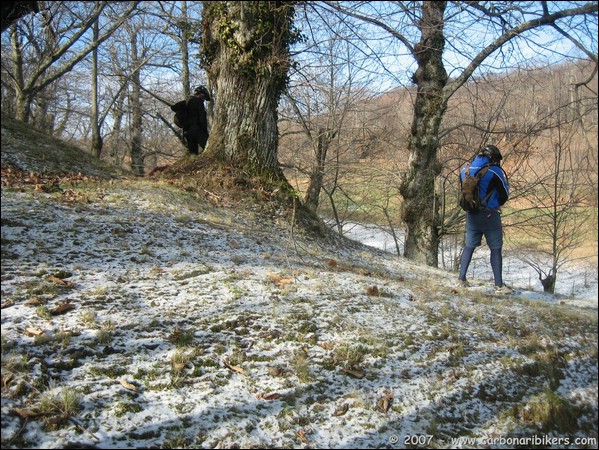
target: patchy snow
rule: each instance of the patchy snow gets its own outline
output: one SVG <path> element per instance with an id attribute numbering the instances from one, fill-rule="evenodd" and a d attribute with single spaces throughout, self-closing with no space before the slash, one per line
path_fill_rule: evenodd
<path id="1" fill-rule="evenodd" d="M 597 448 L 597 307 L 579 307 L 569 298 L 545 298 L 539 302 L 525 291 L 514 297 L 495 297 L 485 282 L 470 290 L 453 288 L 454 274 L 411 263 L 392 254 L 349 242 L 320 240 L 291 227 L 276 212 L 268 219 L 250 208 L 219 207 L 169 186 L 145 180 L 124 180 L 77 188 L 69 195 L 2 188 L 2 448 L 417 448 L 512 448 L 526 439 L 562 439 L 561 443 L 546 448 Z M 549 391 L 570 406 L 558 413 L 576 416 L 570 427 L 536 423 L 533 413 L 538 402 L 548 403 Z M 70 392 L 81 405 L 69 413 L 64 405 Z M 584 444 L 573 439 L 595 439 Z"/>
<path id="2" fill-rule="evenodd" d="M 598 304 L 598 277 L 596 260 L 588 263 L 573 262 L 560 270 L 556 284 L 556 295 L 544 293 L 542 285 L 535 270 L 515 256 L 508 243 L 504 249 L 504 279 L 507 284 L 519 290 L 523 290 L 521 295 L 527 298 L 532 299 L 553 301 L 559 298 L 562 302 L 582 307 L 597 308 Z M 348 238 L 361 242 L 366 245 L 392 253 L 397 254 L 395 242 L 392 235 L 388 230 L 381 226 L 352 223 L 347 223 L 344 228 L 344 232 Z M 476 249 L 468 271 L 468 278 L 492 281 L 493 277 L 490 265 L 490 253 L 483 241 L 483 246 Z M 447 250 L 444 261 L 453 261 L 453 254 Z M 404 236 L 401 230 L 397 230 L 399 243 L 403 242 Z M 440 261 L 443 261 L 443 255 L 440 255 Z"/>

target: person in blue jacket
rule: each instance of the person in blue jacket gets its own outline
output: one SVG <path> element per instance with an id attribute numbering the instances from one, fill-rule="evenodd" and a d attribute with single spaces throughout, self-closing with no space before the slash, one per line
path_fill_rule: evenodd
<path id="1" fill-rule="evenodd" d="M 502 272 L 502 259 L 503 231 L 500 207 L 505 204 L 509 197 L 509 186 L 506 174 L 500 165 L 502 158 L 500 150 L 495 145 L 487 145 L 478 151 L 474 159 L 470 165 L 465 165 L 460 174 L 460 181 L 464 180 L 466 169 L 470 175 L 474 175 L 488 163 L 490 164 L 488 172 L 479 180 L 480 198 L 484 199 L 491 192 L 490 196 L 482 204 L 483 208 L 479 211 L 466 214 L 466 240 L 465 247 L 461 256 L 459 275 L 459 285 L 466 287 L 470 285 L 465 277 L 475 249 L 481 245 L 483 235 L 490 250 L 490 262 L 494 276 L 495 292 L 503 294 L 511 294 L 512 290 L 504 284 Z"/>

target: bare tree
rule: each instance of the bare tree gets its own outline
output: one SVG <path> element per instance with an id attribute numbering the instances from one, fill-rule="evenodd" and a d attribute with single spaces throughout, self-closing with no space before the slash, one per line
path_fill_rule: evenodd
<path id="1" fill-rule="evenodd" d="M 110 37 L 115 30 L 125 21 L 136 7 L 138 2 L 124 2 L 117 20 L 111 21 L 103 26 L 97 38 L 86 41 L 86 37 L 102 12 L 109 4 L 111 8 L 120 7 L 120 2 L 101 2 L 98 6 L 94 3 L 56 2 L 45 2 L 40 14 L 31 17 L 31 21 L 21 21 L 11 26 L 12 55 L 9 59 L 2 58 L 3 73 L 9 77 L 16 96 L 16 118 L 27 123 L 30 118 L 32 101 L 41 91 L 62 77 L 88 56 L 97 46 Z"/>
<path id="2" fill-rule="evenodd" d="M 287 175 L 304 195 L 304 203 L 313 210 L 317 210 L 327 220 L 333 221 L 338 231 L 343 234 L 346 223 L 358 220 L 372 222 L 389 210 L 390 200 L 379 195 L 389 183 L 381 180 L 390 174 L 391 168 L 386 164 L 383 170 L 374 170 L 377 164 L 376 160 L 387 150 L 394 147 L 400 138 L 396 132 L 397 125 L 388 119 L 397 109 L 397 103 L 387 101 L 394 94 L 380 95 L 382 90 L 380 73 L 372 66 L 372 53 L 364 51 L 361 47 L 369 38 L 356 34 L 354 29 L 349 27 L 348 21 L 330 14 L 323 15 L 321 10 L 311 3 L 303 4 L 295 24 L 303 30 L 303 39 L 293 46 L 294 61 L 289 89 L 280 107 L 281 155 Z"/>
<path id="3" fill-rule="evenodd" d="M 537 273 L 545 291 L 553 294 L 560 269 L 576 259 L 575 251 L 583 249 L 589 238 L 589 234 L 595 231 L 597 226 L 592 226 L 592 213 L 594 209 L 597 174 L 589 163 L 589 155 L 596 155 L 596 145 L 588 146 L 580 129 L 580 122 L 576 114 L 571 113 L 579 109 L 572 103 L 568 90 L 554 89 L 556 111 L 544 134 L 539 140 L 545 144 L 538 145 L 537 153 L 526 159 L 525 171 L 529 185 L 527 195 L 521 199 L 516 228 L 523 230 L 525 235 L 532 239 L 524 243 L 525 247 L 519 251 L 520 258 L 531 266 Z M 569 76 L 559 72 L 553 81 L 558 86 L 569 85 L 563 78 Z"/>
<path id="4" fill-rule="evenodd" d="M 113 127 L 109 141 L 111 155 L 114 161 L 131 166 L 135 174 L 142 175 L 150 163 L 156 166 L 161 158 L 172 160 L 182 153 L 177 146 L 167 142 L 169 138 L 181 137 L 171 122 L 172 115 L 169 106 L 185 92 L 189 91 L 188 81 L 178 89 L 178 73 L 190 73 L 183 60 L 181 45 L 180 27 L 185 28 L 188 18 L 175 8 L 175 3 L 146 3 L 140 4 L 136 12 L 101 48 L 103 73 L 102 111 L 97 120 L 101 127 L 109 117 Z"/>
<path id="5" fill-rule="evenodd" d="M 405 47 L 416 62 L 417 68 L 412 77 L 417 89 L 413 112 L 411 135 L 408 143 L 409 165 L 402 178 L 400 189 L 403 198 L 402 218 L 407 228 L 404 256 L 434 266 L 438 266 L 438 256 L 440 219 L 434 181 L 442 168 L 437 156 L 440 143 L 439 134 L 449 100 L 462 85 L 477 71 L 485 69 L 484 63 L 497 63 L 505 67 L 510 63 L 509 58 L 519 52 L 518 41 L 522 42 L 536 30 L 544 28 L 548 31 L 562 23 L 569 30 L 577 28 L 577 34 L 567 37 L 583 48 L 584 39 L 596 42 L 596 31 L 584 24 L 584 19 L 596 24 L 598 7 L 596 1 L 572 7 L 568 3 L 552 4 L 553 11 L 546 2 L 486 4 L 473 2 L 467 4 L 439 1 L 418 4 L 397 2 L 391 7 L 388 2 L 343 4 L 322 2 L 333 10 L 358 18 L 386 31 Z M 453 52 L 460 59 L 449 77 L 443 52 L 450 37 Z M 489 40 L 472 38 L 477 29 L 491 37 Z M 583 24 L 578 28 L 576 18 Z M 529 39 L 527 45 L 536 45 Z"/>
<path id="6" fill-rule="evenodd" d="M 98 89 L 98 47 L 95 46 L 91 55 L 91 63 L 92 67 L 91 74 L 91 119 L 90 123 L 92 132 L 91 143 L 91 148 L 96 157 L 100 158 L 102 150 L 103 142 L 101 134 L 101 124 L 99 114 Z M 99 20 L 96 20 L 93 25 L 93 39 L 95 43 L 99 38 Z M 97 3 L 97 7 L 101 6 Z"/>
<path id="7" fill-rule="evenodd" d="M 284 106 L 281 115 L 282 133 L 287 139 L 287 146 L 295 149 L 289 150 L 288 160 L 295 160 L 300 156 L 298 163 L 292 166 L 309 179 L 303 202 L 315 212 L 320 204 L 320 195 L 325 183 L 325 176 L 329 183 L 327 188 L 329 192 L 335 190 L 334 183 L 339 179 L 333 172 L 340 173 L 334 168 L 341 159 L 343 140 L 348 141 L 349 136 L 346 129 L 342 139 L 340 135 L 347 124 L 347 116 L 361 102 L 366 102 L 369 94 L 362 89 L 354 87 L 354 79 L 359 68 L 357 58 L 348 42 L 338 36 L 340 25 L 336 24 L 337 30 L 328 33 L 311 28 L 311 37 L 303 48 L 297 49 L 296 60 L 301 66 L 301 75 L 288 89 Z M 309 147 L 311 151 L 307 162 L 299 150 L 304 147 Z M 305 140 L 296 138 L 300 134 Z M 309 17 L 303 21 L 308 23 Z"/>
<path id="8" fill-rule="evenodd" d="M 141 97 L 141 61 L 143 57 L 138 46 L 138 34 L 142 27 L 138 25 L 129 29 L 130 43 L 131 61 L 134 68 L 131 79 L 129 97 L 129 105 L 131 113 L 131 140 L 130 144 L 131 166 L 133 173 L 137 175 L 144 175 L 143 148 L 143 129 Z"/>
<path id="9" fill-rule="evenodd" d="M 535 216 L 526 221 L 527 226 L 523 226 L 530 237 L 535 237 L 540 244 L 519 252 L 521 259 L 529 264 L 537 273 L 545 291 L 553 293 L 560 268 L 574 260 L 574 251 L 581 248 L 588 239 L 588 220 L 592 217 L 588 194 L 593 187 L 583 184 L 585 172 L 579 168 L 581 161 L 576 158 L 570 136 L 563 136 L 568 133 L 565 127 L 556 128 L 552 151 L 549 159 L 546 150 L 544 158 L 540 158 L 536 167 L 531 169 L 538 178 L 534 192 L 528 199 L 534 203 Z"/>

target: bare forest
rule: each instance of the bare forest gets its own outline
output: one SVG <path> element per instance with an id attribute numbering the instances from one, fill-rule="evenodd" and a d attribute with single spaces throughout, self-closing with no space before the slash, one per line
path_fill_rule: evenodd
<path id="1" fill-rule="evenodd" d="M 187 158 L 182 131 L 174 125 L 170 105 L 186 97 L 196 85 L 207 85 L 214 95 L 207 107 L 212 130 L 206 153 L 259 160 L 258 173 L 271 168 L 295 190 L 302 203 L 343 233 L 346 222 L 376 223 L 395 234 L 397 254 L 434 266 L 453 267 L 453 261 L 438 261 L 439 250 L 449 248 L 458 256 L 462 243 L 463 215 L 457 206 L 457 172 L 478 147 L 491 142 L 501 148 L 513 193 L 504 213 L 512 246 L 537 272 L 550 293 L 561 266 L 581 259 L 597 261 L 597 2 L 573 3 L 550 11 L 535 2 L 512 2 L 501 12 L 485 9 L 483 2 L 461 10 L 458 2 L 430 2 L 420 7 L 401 2 L 357 2 L 344 8 L 331 2 L 228 2 L 229 11 L 219 2 L 36 2 L 38 10 L 13 21 L 2 33 L 2 113 L 77 146 L 104 161 L 143 176 Z M 441 43 L 424 50 L 427 40 Z M 269 5 L 261 11 L 258 3 Z"/>
<path id="2" fill-rule="evenodd" d="M 598 2 L 326 1 L 39 1 L 2 1 L 1 115 L 2 448 L 598 448 L 597 298 L 598 234 Z M 459 171 L 481 147 L 498 146 L 510 188 L 509 200 L 502 207 L 504 280 L 510 292 L 496 291 L 487 243 L 477 248 L 468 272 L 469 286 L 459 285 L 456 270 L 465 247 L 465 213 L 458 205 Z M 197 156 L 174 119 L 173 105 L 201 91 L 204 86 L 209 138 Z"/>

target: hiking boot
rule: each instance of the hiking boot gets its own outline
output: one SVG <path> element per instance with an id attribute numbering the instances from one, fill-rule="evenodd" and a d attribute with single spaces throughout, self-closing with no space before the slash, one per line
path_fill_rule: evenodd
<path id="1" fill-rule="evenodd" d="M 467 288 L 471 287 L 470 283 L 466 280 L 464 280 L 458 279 L 456 283 L 456 287 Z"/>
<path id="2" fill-rule="evenodd" d="M 496 294 L 509 295 L 513 294 L 513 289 L 512 289 L 504 284 L 501 286 L 494 286 L 494 291 Z"/>

